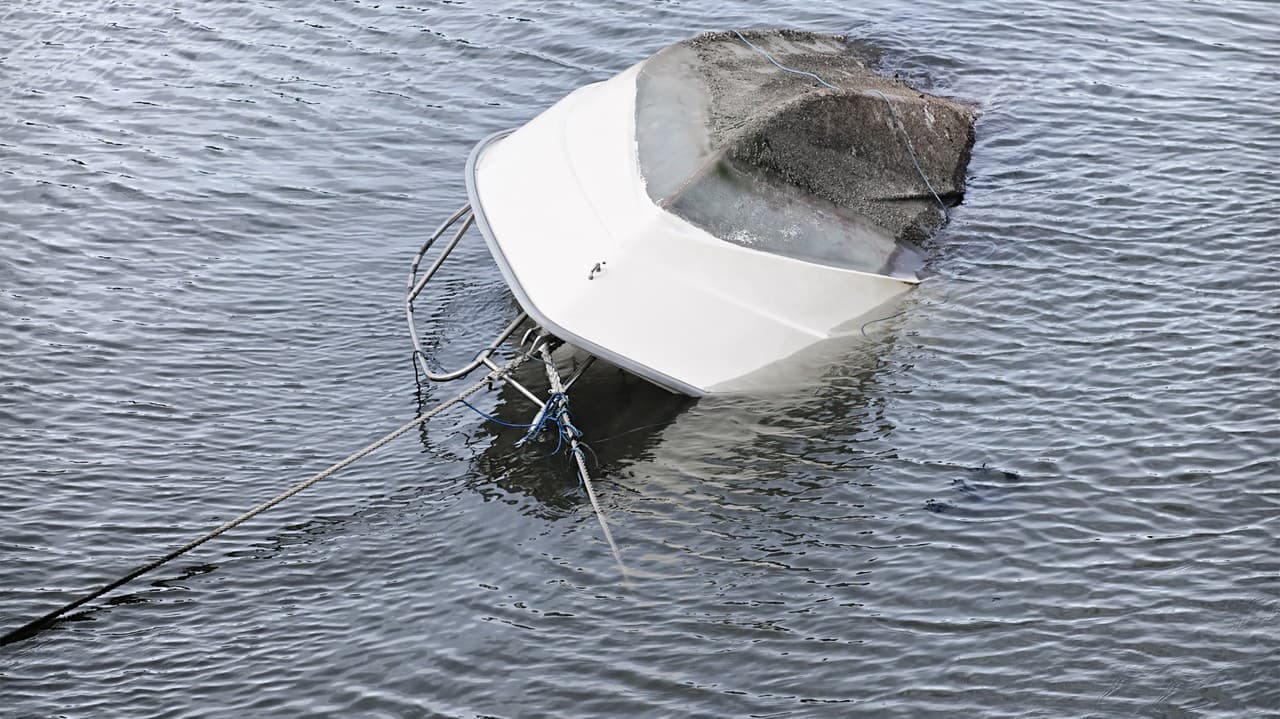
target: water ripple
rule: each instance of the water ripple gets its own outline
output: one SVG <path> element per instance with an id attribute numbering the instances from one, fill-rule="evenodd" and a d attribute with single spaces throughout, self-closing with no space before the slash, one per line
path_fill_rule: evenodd
<path id="1" fill-rule="evenodd" d="M 0 11 L 0 64 L 8 80 L 0 110 L 0 229 L 0 483 L 0 616 L 9 627 L 225 520 L 445 395 L 415 386 L 398 308 L 406 263 L 426 232 L 465 197 L 460 171 L 471 144 L 493 131 L 521 124 L 574 87 L 612 75 L 665 44 L 703 30 L 780 24 L 850 34 L 891 74 L 982 105 L 967 199 L 930 249 L 935 277 L 813 381 L 770 395 L 681 401 L 611 370 L 589 374 L 575 390 L 575 414 L 594 450 L 601 498 L 629 570 L 624 584 L 567 463 L 539 447 L 513 448 L 521 434 L 458 412 L 34 639 L 0 650 L 0 691 L 12 716 L 378 715 L 383 716 L 1262 716 L 1280 712 L 1274 625 L 1280 613 L 1278 399 L 1280 395 L 1280 246 L 1271 217 L 1280 186 L 1274 2 L 1182 3 L 869 4 L 520 2 L 503 9 L 449 1 L 389 5 L 350 0 L 303 7 L 217 2 L 159 5 L 35 0 Z M 514 310 L 483 248 L 469 244 L 439 281 L 448 298 L 423 316 L 428 341 L 453 358 Z M 506 391 L 478 402 L 513 419 L 527 413 L 520 397 Z"/>

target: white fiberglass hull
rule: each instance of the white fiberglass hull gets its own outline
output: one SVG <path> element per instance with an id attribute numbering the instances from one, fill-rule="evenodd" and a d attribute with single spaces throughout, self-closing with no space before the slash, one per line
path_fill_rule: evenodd
<path id="1" fill-rule="evenodd" d="M 477 145 L 468 163 L 467 184 L 472 208 L 491 252 L 522 307 L 541 325 L 562 339 L 672 391 L 694 396 L 737 389 L 734 382 L 823 341 L 858 331 L 853 321 L 909 290 L 916 281 L 809 262 L 728 243 L 659 208 L 646 194 L 638 163 L 634 135 L 636 66 L 608 81 L 580 88 L 515 132 L 496 134 Z"/>

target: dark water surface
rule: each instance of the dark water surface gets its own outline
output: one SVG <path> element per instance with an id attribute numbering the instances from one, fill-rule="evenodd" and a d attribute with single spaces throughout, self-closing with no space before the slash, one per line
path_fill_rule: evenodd
<path id="1" fill-rule="evenodd" d="M 884 70 L 984 106 L 967 201 L 928 250 L 936 277 L 913 294 L 903 318 L 874 326 L 870 341 L 800 391 L 683 403 L 614 376 L 595 376 L 574 401 L 601 463 L 599 487 L 632 579 L 625 586 L 569 469 L 459 411 L 34 639 L 0 649 L 0 713 L 7 717 L 475 716 L 841 716 L 1247 717 L 1280 715 L 1280 108 L 1280 4 L 1273 2 L 663 2 L 298 2 L 79 2 L 23 0 L 0 9 L 0 521 L 0 620 L 5 630 L 194 536 L 395 426 L 451 389 L 418 395 L 398 305 L 408 261 L 427 230 L 463 200 L 462 164 L 472 142 L 523 122 L 574 87 L 607 77 L 668 43 L 702 30 L 779 24 L 851 34 L 881 51 Z M 511 314 L 501 280 L 478 242 L 443 279 L 450 295 L 424 324 L 433 343 L 463 340 Z M 481 403 L 521 409 L 508 393 Z"/>

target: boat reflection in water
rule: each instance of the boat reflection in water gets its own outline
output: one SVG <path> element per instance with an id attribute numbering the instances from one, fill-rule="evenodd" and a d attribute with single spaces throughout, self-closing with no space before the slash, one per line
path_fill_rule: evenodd
<path id="1" fill-rule="evenodd" d="M 897 312 L 867 325 L 864 333 L 827 342 L 760 371 L 760 385 L 771 389 L 748 393 L 720 393 L 697 399 L 668 392 L 625 371 L 598 360 L 573 384 L 570 405 L 574 425 L 582 432 L 593 479 L 615 496 L 640 491 L 656 478 L 635 471 L 666 458 L 700 455 L 710 434 L 732 433 L 733 438 L 717 437 L 717 446 L 738 444 L 746 453 L 757 442 L 776 436 L 780 423 L 825 421 L 863 421 L 879 427 L 886 421 L 867 400 L 896 345 L 896 324 L 902 321 Z M 528 432 L 527 425 L 538 407 L 509 383 L 494 383 L 497 391 L 472 402 L 491 419 L 459 414 L 462 421 L 453 426 L 443 423 L 423 428 L 418 436 L 430 454 L 445 454 L 443 433 L 463 437 L 467 445 L 481 448 L 470 458 L 471 469 L 463 480 L 466 487 L 489 499 L 530 498 L 532 502 L 521 502 L 521 511 L 553 520 L 577 512 L 587 500 L 564 447 L 558 452 L 555 432 L 547 429 L 537 440 L 518 445 Z M 529 386 L 538 386 L 543 368 L 532 361 L 519 369 L 515 378 Z M 420 384 L 417 395 L 418 407 L 426 409 L 439 399 Z M 559 354 L 561 371 L 568 376 L 574 371 L 573 358 Z"/>

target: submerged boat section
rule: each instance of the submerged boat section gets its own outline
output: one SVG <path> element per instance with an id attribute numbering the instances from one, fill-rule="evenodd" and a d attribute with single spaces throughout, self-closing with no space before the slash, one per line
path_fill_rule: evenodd
<path id="1" fill-rule="evenodd" d="M 922 279 L 923 257 L 916 244 L 946 222 L 945 207 L 960 202 L 973 134 L 974 110 L 963 103 L 935 97 L 874 73 L 840 37 L 787 31 L 706 34 L 671 46 L 609 80 L 579 88 L 517 130 L 492 136 L 476 146 L 467 165 L 467 188 L 476 223 L 523 310 L 553 336 L 675 392 L 692 395 L 739 389 L 741 379 L 825 340 L 858 330 L 854 321 L 906 292 Z"/>

